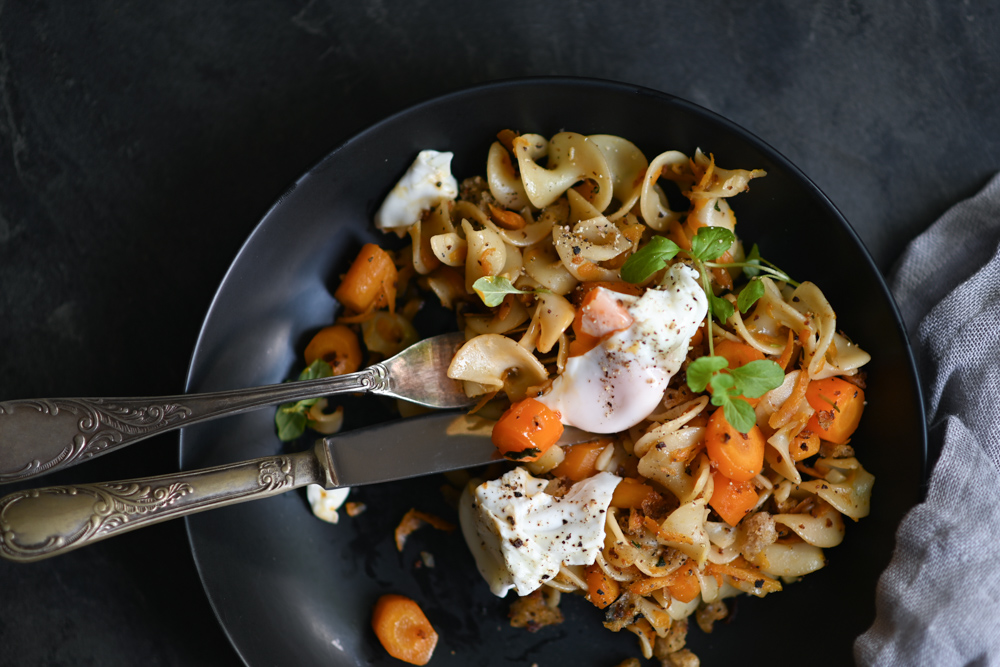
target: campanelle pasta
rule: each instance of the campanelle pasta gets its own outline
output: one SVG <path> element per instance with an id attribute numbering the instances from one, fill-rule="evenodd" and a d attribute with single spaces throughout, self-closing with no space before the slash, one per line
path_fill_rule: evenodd
<path id="1" fill-rule="evenodd" d="M 798 282 L 745 246 L 735 233 L 737 218 L 730 201 L 766 174 L 762 170 L 722 169 L 700 149 L 690 156 L 673 150 L 649 158 L 624 137 L 561 132 L 550 137 L 503 131 L 485 156 L 485 177 L 472 176 L 407 220 L 394 219 L 391 230 L 410 239 L 410 245 L 394 254 L 396 299 L 375 297 L 368 309 L 341 313 L 341 321 L 361 329 L 370 352 L 386 355 L 413 336 L 409 321 L 427 292 L 453 311 L 468 341 L 455 356 L 448 375 L 463 382 L 480 415 L 499 420 L 493 436 L 501 451 L 524 466 L 520 479 L 547 499 L 556 517 L 563 497 L 585 502 L 574 489 L 599 475 L 618 480 L 595 515 L 602 547 L 584 561 L 573 558 L 533 580 L 530 558 L 508 559 L 484 549 L 501 535 L 481 518 L 485 501 L 512 513 L 502 535 L 516 546 L 532 534 L 514 534 L 522 494 L 506 495 L 500 479 L 479 479 L 470 484 L 460 502 L 461 523 L 480 570 L 489 581 L 518 581 L 519 592 L 544 591 L 549 605 L 556 593 L 580 593 L 604 611 L 606 627 L 636 633 L 643 656 L 678 654 L 691 615 L 706 632 L 725 612 L 724 599 L 743 593 L 762 597 L 827 564 L 822 550 L 837 546 L 845 537 L 845 516 L 856 521 L 869 513 L 873 476 L 863 468 L 849 442 L 863 410 L 867 354 L 838 330 L 836 312 L 815 283 Z M 609 416 L 586 423 L 615 425 L 591 442 L 562 449 L 546 440 L 579 411 Z M 520 409 L 537 428 L 514 446 L 498 430 L 511 413 Z M 654 407 L 624 423 L 613 418 L 640 397 Z M 672 204 L 662 187 L 668 181 L 686 197 L 685 207 Z M 423 151 L 427 164 L 450 164 L 450 155 Z M 593 401 L 567 412 L 566 401 Z M 405 202 L 393 201 L 393 210 L 406 210 Z"/>

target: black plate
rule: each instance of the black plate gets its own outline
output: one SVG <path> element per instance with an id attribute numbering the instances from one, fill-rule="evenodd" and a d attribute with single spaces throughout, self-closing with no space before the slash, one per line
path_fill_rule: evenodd
<path id="1" fill-rule="evenodd" d="M 187 390 L 196 392 L 280 382 L 290 374 L 310 334 L 334 318 L 333 287 L 362 242 L 379 239 L 371 224 L 374 209 L 421 148 L 454 151 L 458 178 L 484 172 L 487 150 L 496 132 L 505 128 L 550 135 L 560 130 L 621 135 L 637 144 L 649 158 L 666 149 L 711 151 L 723 167 L 764 168 L 769 174 L 735 200 L 740 235 L 797 278 L 816 281 L 838 311 L 838 325 L 870 353 L 868 411 L 853 442 L 864 465 L 876 476 L 871 517 L 849 527 L 845 543 L 828 551 L 828 567 L 765 599 L 739 598 L 735 620 L 706 637 L 693 627 L 688 643 L 708 666 L 739 658 L 753 663 L 775 655 L 808 655 L 811 665 L 850 663 L 852 642 L 873 620 L 876 579 L 890 558 L 898 521 L 920 497 L 926 443 L 921 399 L 906 338 L 885 283 L 857 236 L 827 198 L 785 158 L 741 128 L 686 101 L 635 86 L 579 79 L 532 79 L 487 85 L 429 101 L 383 121 L 340 146 L 285 193 L 247 240 L 219 289 L 193 355 Z M 508 601 L 493 597 L 477 574 L 459 533 L 443 534 L 428 528 L 414 534 L 401 555 L 393 546 L 392 529 L 410 506 L 454 517 L 440 494 L 441 477 L 355 489 L 354 498 L 367 503 L 368 512 L 333 526 L 313 518 L 301 492 L 194 516 L 187 520 L 192 550 L 210 601 L 237 651 L 248 665 L 399 665 L 385 654 L 369 627 L 370 609 L 380 593 L 397 592 L 417 599 L 440 634 L 434 665 L 612 665 L 627 656 L 639 655 L 635 635 L 603 630 L 601 613 L 580 597 L 564 596 L 565 623 L 533 634 L 507 626 Z M 188 469 L 278 453 L 283 449 L 273 432 L 271 409 L 184 430 L 181 439 L 181 466 Z M 382 406 L 372 399 L 348 407 L 350 425 L 383 418 Z M 436 568 L 417 567 L 421 550 L 434 554 Z"/>

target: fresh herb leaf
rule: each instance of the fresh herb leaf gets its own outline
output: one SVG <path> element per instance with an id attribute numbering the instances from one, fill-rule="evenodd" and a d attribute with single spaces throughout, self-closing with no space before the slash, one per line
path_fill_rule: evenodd
<path id="1" fill-rule="evenodd" d="M 729 371 L 735 381 L 738 394 L 752 398 L 757 398 L 781 385 L 785 378 L 784 370 L 778 364 L 770 360 L 756 360 Z"/>
<path id="2" fill-rule="evenodd" d="M 279 439 L 285 442 L 295 440 L 303 434 L 307 425 L 307 411 L 319 401 L 320 397 L 282 404 L 278 409 L 275 416 L 275 422 Z M 319 379 L 332 376 L 333 372 L 330 364 L 322 359 L 318 359 L 313 362 L 299 374 L 298 381 Z"/>
<path id="3" fill-rule="evenodd" d="M 698 393 L 703 392 L 714 375 L 719 371 L 727 367 L 728 363 L 726 359 L 720 356 L 703 356 L 693 361 L 688 367 L 686 371 L 687 382 L 692 391 Z"/>
<path id="4" fill-rule="evenodd" d="M 734 307 L 728 300 L 708 292 L 709 308 L 712 314 L 721 322 L 726 322 L 734 313 Z"/>
<path id="5" fill-rule="evenodd" d="M 491 307 L 499 306 L 508 294 L 530 294 L 534 292 L 525 291 L 515 288 L 507 277 L 497 276 L 485 276 L 480 278 L 473 283 L 473 289 L 480 297 L 486 306 Z"/>
<path id="6" fill-rule="evenodd" d="M 746 256 L 745 261 L 746 263 L 755 266 L 743 266 L 743 274 L 751 278 L 759 276 L 761 272 L 760 268 L 756 268 L 760 265 L 762 259 L 759 250 L 758 245 L 754 244 L 751 249 L 750 253 Z"/>
<path id="7" fill-rule="evenodd" d="M 724 227 L 707 226 L 699 229 L 691 241 L 692 247 L 690 254 L 696 259 L 703 261 L 712 261 L 725 254 L 736 240 L 735 235 Z"/>
<path id="8" fill-rule="evenodd" d="M 741 290 L 737 300 L 737 306 L 741 313 L 746 313 L 753 305 L 758 300 L 765 294 L 765 288 L 763 282 L 757 278 L 753 279 Z"/>
<path id="9" fill-rule="evenodd" d="M 677 244 L 663 236 L 653 236 L 646 245 L 627 259 L 621 267 L 620 274 L 624 281 L 635 284 L 642 283 L 658 271 L 666 267 L 669 260 L 674 258 L 681 249 Z"/>
<path id="10" fill-rule="evenodd" d="M 307 421 L 305 411 L 299 409 L 298 404 L 294 403 L 287 403 L 280 406 L 276 413 L 275 420 L 279 439 L 284 442 L 288 442 L 296 439 L 304 433 Z"/>
<path id="11" fill-rule="evenodd" d="M 738 430 L 743 433 L 747 433 L 755 426 L 756 416 L 754 410 L 747 402 L 741 399 L 731 399 L 723 407 L 725 417 L 729 424 Z"/>

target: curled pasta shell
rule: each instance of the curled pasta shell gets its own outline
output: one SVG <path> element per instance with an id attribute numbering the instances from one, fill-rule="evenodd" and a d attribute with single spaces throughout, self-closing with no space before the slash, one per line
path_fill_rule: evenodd
<path id="1" fill-rule="evenodd" d="M 575 310 L 568 300 L 559 295 L 542 293 L 538 295 L 529 331 L 525 336 L 541 353 L 548 353 L 560 340 L 564 332 L 573 322 L 575 315 Z"/>
<path id="2" fill-rule="evenodd" d="M 802 343 L 810 379 L 814 377 L 824 368 L 826 354 L 832 343 L 836 328 L 836 316 L 831 306 L 819 288 L 813 283 L 803 282 L 792 293 L 789 304 L 804 316 L 808 323 L 806 331 L 799 330 L 799 339 Z"/>
<path id="3" fill-rule="evenodd" d="M 808 513 L 798 514 L 778 514 L 773 516 L 774 522 L 783 524 L 793 531 L 806 542 L 817 547 L 826 548 L 834 547 L 840 544 L 844 538 L 845 528 L 842 516 L 835 508 L 823 501 L 819 501 L 814 509 Z"/>
<path id="4" fill-rule="evenodd" d="M 362 332 L 365 345 L 370 352 L 376 352 L 388 357 L 393 356 L 419 340 L 419 334 L 408 319 L 397 313 L 389 313 L 385 311 L 376 311 L 371 318 L 362 323 Z"/>
<path id="5" fill-rule="evenodd" d="M 440 262 L 451 267 L 461 267 L 465 265 L 468 249 L 468 245 L 467 241 L 456 233 L 446 233 L 436 235 L 430 238 L 430 246 L 433 253 Z"/>
<path id="6" fill-rule="evenodd" d="M 578 280 L 564 265 L 551 244 L 543 242 L 526 249 L 523 253 L 524 269 L 529 277 L 552 292 L 559 295 L 566 295 L 578 284 Z"/>
<path id="7" fill-rule="evenodd" d="M 473 338 L 464 344 L 455 355 L 448 369 L 448 378 L 478 383 L 492 391 L 504 390 L 510 399 L 515 402 L 526 397 L 528 388 L 542 384 L 547 378 L 547 373 L 543 365 L 530 353 L 511 339 L 497 334 L 486 334 Z"/>
<path id="8" fill-rule="evenodd" d="M 813 379 L 822 379 L 837 375 L 854 375 L 857 370 L 869 362 L 872 356 L 868 353 L 839 333 L 834 333 L 832 346 L 827 349 L 826 362 L 823 368 L 817 372 Z"/>
<path id="9" fill-rule="evenodd" d="M 643 178 L 649 163 L 643 153 L 631 142 L 623 138 L 611 135 L 590 135 L 589 139 L 600 148 L 608 165 L 613 185 L 613 195 L 620 203 L 619 209 L 607 217 L 614 221 L 623 216 L 634 207 L 640 196 L 642 189 Z"/>
<path id="10" fill-rule="evenodd" d="M 679 151 L 667 151 L 654 158 L 647 169 L 642 185 L 640 197 L 640 208 L 645 224 L 657 231 L 666 231 L 668 225 L 675 220 L 679 220 L 684 211 L 674 211 L 670 209 L 668 200 L 662 190 L 657 184 L 657 180 L 662 177 L 669 180 L 682 181 L 689 181 L 691 176 L 687 173 L 689 161 L 688 157 Z"/>
<path id="11" fill-rule="evenodd" d="M 496 201 L 505 207 L 511 209 L 519 209 L 528 205 L 528 199 L 521 181 L 514 169 L 509 153 L 500 142 L 494 142 L 489 149 L 486 171 L 490 191 Z"/>
<path id="12" fill-rule="evenodd" d="M 610 204 L 613 194 L 613 186 L 608 165 L 599 147 L 582 135 L 570 132 L 557 133 L 549 142 L 539 135 L 529 134 L 517 137 L 513 142 L 515 155 L 518 161 L 525 192 L 531 204 L 537 208 L 543 208 L 554 202 L 576 183 L 585 179 L 593 180 L 598 186 L 594 204 L 601 212 Z M 548 157 L 546 167 L 542 167 L 537 161 L 544 155 Z"/>
<path id="13" fill-rule="evenodd" d="M 825 566 L 826 560 L 821 548 L 804 542 L 795 542 L 790 544 L 775 543 L 766 546 L 756 561 L 761 567 L 762 571 L 774 577 L 799 577 L 816 571 Z"/>
<path id="14" fill-rule="evenodd" d="M 559 256 L 568 267 L 583 260 L 598 262 L 610 260 L 632 248 L 632 243 L 616 225 L 603 216 L 578 222 L 571 230 L 567 227 L 559 226 L 553 228 L 553 241 Z"/>
<path id="15" fill-rule="evenodd" d="M 511 299 L 509 308 L 505 308 L 501 318 L 499 314 L 491 315 L 481 315 L 466 314 L 465 323 L 467 330 L 476 335 L 489 334 L 503 334 L 512 331 L 528 320 L 529 313 L 519 299 Z"/>
<path id="16" fill-rule="evenodd" d="M 463 220 L 462 226 L 468 246 L 465 275 L 466 279 L 466 288 L 469 293 L 473 292 L 472 284 L 481 277 L 499 275 L 506 263 L 506 246 L 501 237 L 495 232 L 488 228 L 475 230 L 468 220 Z"/>
<path id="17" fill-rule="evenodd" d="M 813 493 L 827 502 L 844 515 L 848 516 L 856 521 L 868 515 L 870 511 L 870 496 L 875 477 L 861 467 L 860 463 L 854 458 L 830 459 L 825 461 L 835 461 L 840 468 L 833 468 L 830 473 L 837 472 L 844 480 L 835 483 L 824 479 L 811 480 L 798 485 L 798 489 Z"/>
<path id="18" fill-rule="evenodd" d="M 694 157 L 694 163 L 704 171 L 703 176 L 696 185 L 692 187 L 689 198 L 693 200 L 702 199 L 726 198 L 734 196 L 748 189 L 749 181 L 755 178 L 766 176 L 766 171 L 759 169 L 750 170 L 740 169 L 729 170 L 720 168 L 714 163 L 714 158 L 706 155 L 698 148 Z"/>

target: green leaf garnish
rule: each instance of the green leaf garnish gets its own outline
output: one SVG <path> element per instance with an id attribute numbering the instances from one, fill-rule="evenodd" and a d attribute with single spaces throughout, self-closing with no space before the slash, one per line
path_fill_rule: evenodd
<path id="1" fill-rule="evenodd" d="M 734 399 L 726 403 L 723 407 L 725 417 L 729 424 L 738 430 L 743 433 L 747 433 L 752 429 L 755 424 L 755 413 L 753 408 L 745 401 L 741 399 Z"/>
<path id="2" fill-rule="evenodd" d="M 765 288 L 763 282 L 757 278 L 753 279 L 741 290 L 737 300 L 737 306 L 741 313 L 746 313 L 753 305 L 758 300 L 765 294 Z"/>
<path id="3" fill-rule="evenodd" d="M 690 253 L 693 258 L 703 261 L 711 261 L 717 259 L 728 251 L 736 239 L 735 235 L 726 228 L 709 226 L 700 228 L 691 240 L 692 246 Z"/>
<path id="4" fill-rule="evenodd" d="M 667 267 L 667 261 L 674 258 L 681 249 L 677 244 L 663 236 L 653 236 L 646 245 L 627 259 L 621 267 L 620 274 L 623 281 L 635 284 L 642 283 L 658 271 Z"/>
<path id="5" fill-rule="evenodd" d="M 709 310 L 721 322 L 726 322 L 734 313 L 734 307 L 728 300 L 708 292 Z"/>
<path id="6" fill-rule="evenodd" d="M 512 283 L 507 278 L 500 276 L 485 276 L 476 280 L 473 284 L 473 289 L 480 297 L 486 306 L 491 307 L 499 306 L 508 294 L 530 294 L 534 292 L 520 290 L 514 287 Z"/>
<path id="7" fill-rule="evenodd" d="M 696 393 L 700 393 L 706 390 L 709 382 L 716 373 L 721 370 L 728 367 L 728 362 L 724 357 L 718 356 L 704 356 L 695 360 L 687 367 L 686 374 L 688 386 Z"/>
<path id="8" fill-rule="evenodd" d="M 275 416 L 275 422 L 279 439 L 285 442 L 295 440 L 303 434 L 307 425 L 307 414 L 310 408 L 320 400 L 318 397 L 282 404 L 278 409 Z M 298 381 L 313 380 L 332 376 L 333 372 L 330 364 L 320 358 L 313 362 L 299 374 Z"/>
<path id="9" fill-rule="evenodd" d="M 761 271 L 759 267 L 762 259 L 759 250 L 758 245 L 754 244 L 751 249 L 750 253 L 746 256 L 745 261 L 747 265 L 743 267 L 743 271 L 746 276 L 752 278 L 760 275 Z"/>
<path id="10" fill-rule="evenodd" d="M 738 393 L 749 398 L 756 398 L 781 385 L 785 378 L 785 373 L 778 364 L 770 360 L 757 360 L 728 371 L 735 380 Z"/>

